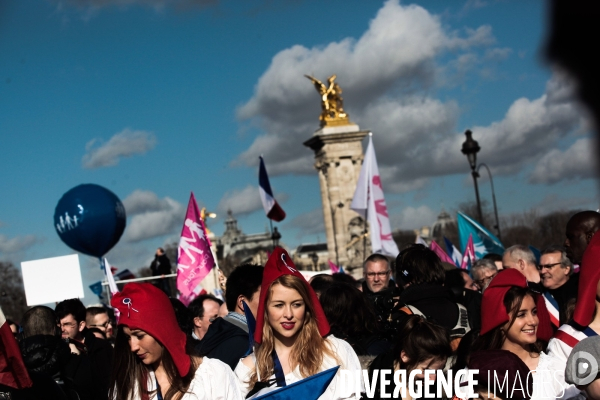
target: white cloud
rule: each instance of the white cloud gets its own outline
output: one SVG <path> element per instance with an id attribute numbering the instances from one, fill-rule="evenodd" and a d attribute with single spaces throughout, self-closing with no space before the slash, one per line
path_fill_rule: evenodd
<path id="1" fill-rule="evenodd" d="M 238 116 L 241 120 L 258 118 L 260 126 L 268 133 L 257 138 L 248 150 L 239 156 L 238 161 L 250 165 L 255 165 L 261 153 L 269 158 L 269 169 L 273 174 L 294 173 L 312 173 L 312 156 L 308 149 L 304 152 L 297 150 L 297 146 L 307 139 L 318 123 L 319 107 L 319 98 L 313 87 L 302 75 L 310 74 L 322 79 L 335 73 L 344 91 L 345 104 L 351 118 L 359 122 L 366 107 L 392 93 L 400 96 L 430 87 L 435 78 L 434 59 L 443 51 L 451 49 L 464 49 L 493 42 L 490 27 L 482 27 L 469 31 L 461 36 L 455 32 L 445 33 L 439 20 L 424 9 L 416 5 L 402 6 L 393 0 L 386 3 L 371 22 L 368 30 L 357 40 L 348 38 L 319 47 L 309 48 L 299 45 L 283 50 L 273 57 L 272 63 L 258 81 L 254 96 L 238 109 Z"/>
<path id="2" fill-rule="evenodd" d="M 242 189 L 237 189 L 226 192 L 220 200 L 217 208 L 221 213 L 225 213 L 230 210 L 234 213 L 232 214 L 239 216 L 246 215 L 263 208 L 258 187 L 253 185 L 249 185 Z M 277 193 L 275 196 L 280 205 L 288 199 L 288 195 L 284 193 Z"/>
<path id="3" fill-rule="evenodd" d="M 285 225 L 285 229 L 296 229 L 299 231 L 296 236 L 296 238 L 301 238 L 306 235 L 323 234 L 325 233 L 324 221 L 322 208 L 318 208 L 311 211 L 298 215 Z"/>
<path id="4" fill-rule="evenodd" d="M 581 138 L 574 142 L 573 145 L 564 151 L 553 149 L 548 152 L 539 160 L 529 178 L 530 183 L 544 183 L 551 184 L 566 180 L 592 178 L 595 176 L 596 169 L 595 148 L 595 142 L 589 138 Z"/>
<path id="5" fill-rule="evenodd" d="M 443 28 L 438 17 L 415 5 L 404 6 L 393 0 L 386 2 L 371 22 L 367 31 L 357 40 L 350 38 L 313 48 L 296 45 L 281 51 L 273 57 L 271 64 L 259 79 L 253 96 L 238 109 L 238 117 L 265 130 L 234 163 L 255 166 L 261 153 L 269 160 L 269 171 L 272 175 L 285 174 L 315 174 L 313 151 L 300 148 L 318 125 L 319 98 L 312 85 L 302 75 L 307 73 L 322 79 L 334 73 L 344 92 L 344 104 L 351 120 L 374 132 L 374 143 L 384 186 L 390 192 L 405 192 L 425 187 L 431 177 L 466 173 L 466 160 L 460 150 L 465 138 L 463 131 L 456 132 L 462 106 L 451 100 L 443 101 L 431 97 L 432 87 L 449 84 L 447 80 L 468 72 L 471 63 L 478 63 L 472 72 L 486 71 L 493 75 L 493 66 L 511 54 L 511 49 L 493 46 L 495 41 L 490 27 L 466 28 L 460 33 Z M 482 149 L 477 158 L 494 167 L 494 173 L 503 174 L 515 173 L 535 162 L 550 150 L 559 147 L 561 140 L 573 134 L 581 134 L 584 120 L 578 105 L 573 99 L 573 84 L 557 71 L 548 82 L 545 91 L 537 98 L 521 98 L 512 102 L 503 119 L 484 126 L 469 126 Z M 451 51 L 454 59 L 443 66 L 439 64 L 439 56 Z"/>
<path id="6" fill-rule="evenodd" d="M 19 236 L 10 238 L 4 235 L 0 235 L 0 253 L 14 253 L 25 250 L 33 245 L 37 242 L 36 236 L 32 235 Z"/>
<path id="7" fill-rule="evenodd" d="M 127 215 L 130 216 L 137 214 L 153 211 L 159 211 L 168 208 L 168 201 L 165 199 L 159 199 L 157 195 L 154 192 L 141 190 L 138 189 L 131 193 L 123 202 Z"/>
<path id="8" fill-rule="evenodd" d="M 88 142 L 86 146 L 86 153 L 81 160 L 84 168 L 92 169 L 117 165 L 121 158 L 128 157 L 139 154 L 143 154 L 154 148 L 156 141 L 154 134 L 150 132 L 139 130 L 132 130 L 127 128 L 122 131 L 114 135 L 108 142 L 98 144 L 100 140 L 94 139 Z"/>
<path id="9" fill-rule="evenodd" d="M 392 229 L 395 230 L 399 229 L 402 230 L 406 230 L 419 229 L 424 226 L 431 226 L 437 217 L 437 214 L 427 206 L 423 205 L 418 207 L 405 207 L 400 214 L 392 215 L 391 220 Z"/>
<path id="10" fill-rule="evenodd" d="M 123 201 L 126 211 L 129 215 L 133 215 L 127 225 L 124 236 L 125 241 L 130 242 L 136 242 L 169 234 L 173 234 L 177 229 L 181 229 L 185 215 L 185 207 L 178 202 L 168 197 L 160 199 L 152 192 L 136 190 Z"/>

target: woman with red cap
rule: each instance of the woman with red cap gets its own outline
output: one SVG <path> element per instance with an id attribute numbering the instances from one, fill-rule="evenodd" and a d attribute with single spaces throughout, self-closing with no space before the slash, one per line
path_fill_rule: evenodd
<path id="1" fill-rule="evenodd" d="M 295 267 L 286 251 L 277 247 L 268 260 L 264 270 L 254 335 L 254 353 L 240 361 L 235 369 L 235 373 L 240 381 L 242 393 L 256 392 L 261 388 L 272 386 L 285 386 L 339 365 L 341 369 L 352 371 L 352 376 L 357 376 L 355 372 L 361 369 L 359 360 L 351 346 L 346 342 L 331 335 L 327 336 L 330 328 L 315 292 Z M 320 399 L 355 398 L 353 393 L 348 397 L 353 390 L 342 386 L 339 370 Z"/>
<path id="2" fill-rule="evenodd" d="M 499 273 L 491 282 L 483 294 L 481 319 L 482 325 L 479 338 L 473 343 L 472 352 L 486 350 L 503 350 L 511 352 L 519 357 L 532 373 L 533 381 L 533 392 L 527 395 L 532 399 L 553 399 L 565 395 L 564 391 L 568 386 L 564 380 L 565 362 L 543 352 L 544 344 L 537 338 L 537 331 L 539 323 L 537 312 L 537 294 L 528 288 L 525 276 L 516 269 L 507 269 Z M 516 382 L 508 382 L 509 387 Z"/>
<path id="3" fill-rule="evenodd" d="M 111 299 L 111 303 L 118 313 L 118 327 L 109 396 L 113 400 L 175 400 L 226 399 L 237 400 L 241 398 L 236 379 L 230 368 L 219 360 L 189 356 L 185 353 L 186 335 L 178 326 L 174 310 L 169 299 L 164 292 L 150 284 L 144 283 L 129 283 Z"/>

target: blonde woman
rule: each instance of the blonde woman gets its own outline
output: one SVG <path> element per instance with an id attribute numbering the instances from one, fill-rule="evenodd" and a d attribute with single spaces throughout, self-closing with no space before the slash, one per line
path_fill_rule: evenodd
<path id="1" fill-rule="evenodd" d="M 255 344 L 254 353 L 240 361 L 235 369 L 235 373 L 239 379 L 243 395 L 255 393 L 266 387 L 285 386 L 339 365 L 341 370 L 360 371 L 360 363 L 353 349 L 347 342 L 329 335 L 329 325 L 315 293 L 295 267 L 286 251 L 277 247 L 266 264 L 262 282 L 254 338 Z M 355 398 L 353 393 L 345 393 L 353 390 L 342 384 L 341 373 L 339 370 L 327 389 L 320 399 Z"/>

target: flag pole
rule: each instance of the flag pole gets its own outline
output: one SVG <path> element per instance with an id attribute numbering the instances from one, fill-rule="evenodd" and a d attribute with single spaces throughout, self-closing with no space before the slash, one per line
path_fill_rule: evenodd
<path id="1" fill-rule="evenodd" d="M 368 205 L 365 211 L 364 227 L 363 236 L 363 264 L 367 257 L 368 257 L 366 253 L 367 232 L 368 211 Z M 369 191 L 367 191 L 367 204 L 369 204 Z"/>
<path id="2" fill-rule="evenodd" d="M 275 240 L 273 234 L 273 224 L 271 219 L 269 217 L 270 225 L 270 229 L 272 242 L 272 246 L 273 252 L 275 249 Z"/>

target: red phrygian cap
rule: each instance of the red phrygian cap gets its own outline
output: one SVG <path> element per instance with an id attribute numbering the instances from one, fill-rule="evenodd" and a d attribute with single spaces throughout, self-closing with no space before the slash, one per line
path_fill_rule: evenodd
<path id="1" fill-rule="evenodd" d="M 287 252 L 280 247 L 276 247 L 268 259 L 264 270 L 256 319 L 256 329 L 254 335 L 254 341 L 261 344 L 263 331 L 265 308 L 266 302 L 273 281 L 283 275 L 293 275 L 301 279 L 307 290 L 312 301 L 320 335 L 324 337 L 329 333 L 330 328 L 318 298 L 315 292 L 295 266 Z"/>

